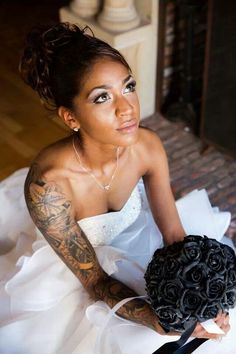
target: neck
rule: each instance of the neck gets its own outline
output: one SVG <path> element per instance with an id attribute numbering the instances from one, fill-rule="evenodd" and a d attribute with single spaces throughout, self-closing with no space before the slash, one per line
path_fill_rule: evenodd
<path id="1" fill-rule="evenodd" d="M 92 143 L 87 142 L 83 142 L 83 146 L 79 143 L 79 139 L 74 135 L 74 143 L 76 148 L 80 155 L 81 161 L 88 169 L 95 171 L 101 171 L 103 174 L 107 168 L 112 165 L 112 167 L 117 160 L 117 153 L 121 154 L 120 153 L 121 148 L 117 146 L 105 144 L 100 144 L 93 141 Z"/>

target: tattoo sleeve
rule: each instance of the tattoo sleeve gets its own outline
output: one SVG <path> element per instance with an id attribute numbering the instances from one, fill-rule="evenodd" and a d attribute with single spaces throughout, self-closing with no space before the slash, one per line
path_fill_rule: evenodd
<path id="1" fill-rule="evenodd" d="M 35 163 L 31 168 L 25 183 L 25 196 L 27 205 L 32 218 L 34 222 L 51 246 L 63 261 L 79 279 L 92 298 L 105 301 L 111 308 L 121 300 L 128 297 L 137 296 L 135 292 L 120 282 L 110 277 L 104 272 L 99 264 L 94 250 L 83 231 L 79 227 L 73 215 L 73 208 L 71 202 L 66 196 L 61 187 L 56 182 L 47 182 L 40 178 L 40 170 Z M 158 323 L 158 319 L 149 305 L 141 299 L 137 299 L 129 302 L 119 309 L 118 314 L 124 318 L 143 324 L 163 334 L 164 332 Z"/>

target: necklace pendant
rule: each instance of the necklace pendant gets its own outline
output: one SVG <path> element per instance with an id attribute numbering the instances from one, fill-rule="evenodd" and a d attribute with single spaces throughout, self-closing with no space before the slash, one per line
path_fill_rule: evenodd
<path id="1" fill-rule="evenodd" d="M 97 180 L 96 176 L 91 172 L 84 166 L 83 165 L 81 161 L 80 155 L 76 148 L 75 144 L 75 140 L 73 136 L 72 145 L 73 143 L 73 148 L 79 163 L 81 167 L 86 173 L 92 177 L 97 185 L 104 190 L 109 191 L 113 180 L 117 171 L 118 167 L 119 159 L 119 146 L 117 147 L 116 154 L 116 166 L 114 171 L 111 177 L 109 184 L 105 185 L 105 186 L 98 181 L 100 180 Z"/>

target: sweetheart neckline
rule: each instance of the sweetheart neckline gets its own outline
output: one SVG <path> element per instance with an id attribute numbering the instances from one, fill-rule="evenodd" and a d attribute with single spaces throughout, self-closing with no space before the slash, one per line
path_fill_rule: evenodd
<path id="1" fill-rule="evenodd" d="M 107 216 L 109 215 L 110 216 L 116 214 L 121 213 L 126 206 L 130 200 L 135 191 L 138 189 L 138 182 L 133 189 L 129 197 L 123 206 L 120 210 L 108 212 L 104 213 L 86 217 L 79 220 L 77 220 L 78 225 L 80 223 L 88 220 L 91 219 Z"/>

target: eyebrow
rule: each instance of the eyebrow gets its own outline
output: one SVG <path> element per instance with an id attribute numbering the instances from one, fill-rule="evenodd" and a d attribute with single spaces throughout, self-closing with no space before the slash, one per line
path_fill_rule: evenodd
<path id="1" fill-rule="evenodd" d="M 99 86 L 93 87 L 89 92 L 87 95 L 87 99 L 93 91 L 99 89 L 111 89 L 112 87 L 108 85 L 101 85 Z M 132 78 L 134 77 L 130 74 L 122 81 L 122 85 L 123 85 L 127 82 Z"/>

